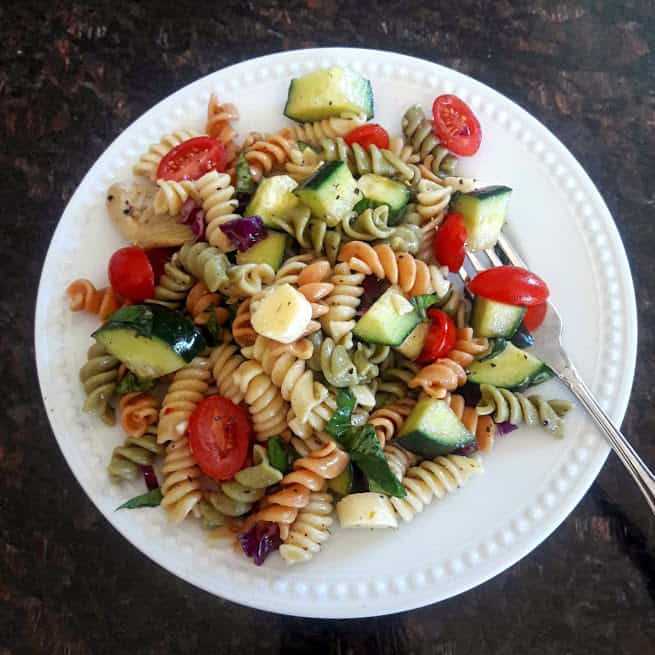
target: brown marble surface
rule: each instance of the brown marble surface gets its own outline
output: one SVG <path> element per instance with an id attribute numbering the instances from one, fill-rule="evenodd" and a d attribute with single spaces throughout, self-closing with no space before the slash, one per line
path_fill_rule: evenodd
<path id="1" fill-rule="evenodd" d="M 153 104 L 185 84 L 226 65 L 269 52 L 320 45 L 350 45 L 395 50 L 449 65 L 498 89 L 537 116 L 571 149 L 601 190 L 621 231 L 635 278 L 640 322 L 639 356 L 634 391 L 623 428 L 649 462 L 655 465 L 655 419 L 653 414 L 655 293 L 652 260 L 655 245 L 653 172 L 655 141 L 655 5 L 652 0 L 535 2 L 338 2 L 334 0 L 298 2 L 47 2 L 8 0 L 0 5 L 0 360 L 3 364 L 0 445 L 0 655 L 117 653 L 299 653 L 314 649 L 322 653 L 549 654 L 644 654 L 655 652 L 655 520 L 613 455 L 590 491 L 564 524 L 527 558 L 477 589 L 437 605 L 391 617 L 351 621 L 316 621 L 270 615 L 217 599 L 173 577 L 140 554 L 102 518 L 71 476 L 52 435 L 37 389 L 32 335 L 34 303 L 41 264 L 58 218 L 84 173 L 116 135 Z"/>

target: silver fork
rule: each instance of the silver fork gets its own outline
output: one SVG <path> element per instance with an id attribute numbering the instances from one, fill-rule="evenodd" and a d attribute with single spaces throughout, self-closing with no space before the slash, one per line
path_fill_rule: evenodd
<path id="1" fill-rule="evenodd" d="M 630 474 L 646 499 L 651 509 L 655 514 L 655 476 L 635 451 L 626 438 L 608 417 L 578 373 L 562 344 L 563 325 L 559 313 L 550 301 L 544 322 L 534 333 L 535 341 L 533 347 L 536 355 L 549 366 L 562 383 L 568 388 L 590 415 Z M 503 232 L 499 239 L 495 249 L 484 250 L 491 267 L 499 266 L 505 263 L 528 268 L 524 261 Z M 485 269 L 478 254 L 467 253 L 467 259 L 477 273 Z M 465 283 L 469 277 L 467 271 L 462 267 L 458 273 Z"/>

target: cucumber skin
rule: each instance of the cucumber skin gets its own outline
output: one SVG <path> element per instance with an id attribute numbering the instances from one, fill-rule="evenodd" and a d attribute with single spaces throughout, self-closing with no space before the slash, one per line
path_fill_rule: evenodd
<path id="1" fill-rule="evenodd" d="M 516 332 L 520 326 L 527 310 L 525 307 L 514 307 L 515 311 L 516 317 L 511 324 L 507 324 L 506 329 L 501 330 L 491 329 L 489 315 L 489 313 L 495 311 L 496 307 L 501 311 L 508 313 L 512 311 L 512 306 L 505 303 L 502 303 L 478 296 L 474 297 L 471 318 L 471 325 L 476 335 L 489 338 L 499 338 L 510 339 Z"/>

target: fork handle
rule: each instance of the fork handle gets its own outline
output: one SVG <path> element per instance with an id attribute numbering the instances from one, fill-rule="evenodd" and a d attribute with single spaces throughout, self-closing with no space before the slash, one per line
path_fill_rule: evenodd
<path id="1" fill-rule="evenodd" d="M 598 403 L 586 384 L 573 370 L 573 376 L 558 373 L 558 376 L 586 409 L 604 435 L 615 452 L 637 484 L 654 514 L 655 512 L 655 476 L 633 448 L 626 438 L 610 419 Z"/>

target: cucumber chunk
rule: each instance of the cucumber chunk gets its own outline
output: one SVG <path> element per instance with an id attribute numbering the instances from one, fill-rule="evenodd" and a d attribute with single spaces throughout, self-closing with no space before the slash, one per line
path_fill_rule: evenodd
<path id="1" fill-rule="evenodd" d="M 477 336 L 493 338 L 501 337 L 509 339 L 513 336 L 519 327 L 526 312 L 526 308 L 494 301 L 480 296 L 475 296 L 473 303 L 471 318 L 471 326 Z"/>
<path id="2" fill-rule="evenodd" d="M 283 262 L 288 241 L 288 237 L 286 234 L 274 231 L 269 229 L 267 237 L 254 245 L 244 252 L 237 253 L 237 264 L 255 263 L 256 264 L 269 264 L 275 272 L 280 268 Z"/>
<path id="3" fill-rule="evenodd" d="M 376 206 L 381 205 L 387 205 L 389 209 L 388 225 L 394 226 L 400 222 L 404 214 L 410 199 L 410 188 L 404 184 L 376 174 L 365 174 L 358 179 L 357 183 L 364 197 L 372 201 Z"/>
<path id="4" fill-rule="evenodd" d="M 325 163 L 314 173 L 305 180 L 293 193 L 311 210 L 313 215 L 318 218 L 326 220 L 329 226 L 334 226 L 352 211 L 353 207 L 361 197 L 361 192 L 346 163 L 340 160 L 336 160 Z"/>
<path id="5" fill-rule="evenodd" d="M 425 398 L 418 402 L 404 423 L 396 439 L 399 445 L 414 453 L 427 457 L 433 457 L 450 453 L 460 448 L 475 443 L 475 436 L 470 433 L 445 401 L 429 398 Z"/>
<path id="6" fill-rule="evenodd" d="M 300 78 L 292 79 L 290 84 L 284 113 L 288 118 L 300 122 L 316 121 L 340 115 L 346 112 L 365 114 L 367 120 L 373 119 L 374 111 L 372 87 L 369 81 L 350 71 L 337 66 L 327 69 L 309 73 Z"/>
<path id="7" fill-rule="evenodd" d="M 417 310 L 405 297 L 400 289 L 392 286 L 366 311 L 353 330 L 353 334 L 364 341 L 369 343 L 396 346 L 400 346 L 411 331 L 417 326 L 421 319 Z"/>
<path id="8" fill-rule="evenodd" d="M 408 359 L 415 360 L 421 352 L 431 324 L 429 321 L 425 321 L 418 324 L 410 334 L 405 339 L 400 346 L 394 348 Z"/>
<path id="9" fill-rule="evenodd" d="M 533 355 L 518 348 L 511 343 L 499 340 L 496 344 L 494 355 L 472 363 L 469 370 L 468 381 L 478 384 L 488 384 L 498 387 L 513 390 L 521 390 L 545 381 L 551 378 L 553 374 L 549 367 Z M 504 342 L 504 347 L 500 347 Z"/>
<path id="10" fill-rule="evenodd" d="M 154 305 L 133 305 L 122 308 L 110 316 L 106 323 L 91 335 L 139 378 L 156 378 L 180 369 L 193 359 L 205 346 L 201 333 L 191 321 L 179 313 L 164 307 Z"/>
<path id="11" fill-rule="evenodd" d="M 349 461 L 348 465 L 340 475 L 328 481 L 328 488 L 341 496 L 346 496 L 351 492 L 353 484 L 353 466 Z"/>
<path id="12" fill-rule="evenodd" d="M 467 248 L 473 252 L 493 247 L 497 241 L 506 218 L 508 206 L 512 191 L 508 186 L 491 186 L 469 192 L 455 194 L 451 206 L 451 212 L 462 214 L 467 232 Z"/>
<path id="13" fill-rule="evenodd" d="M 267 227 L 275 228 L 276 224 L 272 219 L 284 219 L 288 212 L 298 204 L 298 200 L 292 192 L 297 188 L 297 182 L 287 175 L 277 175 L 262 180 L 245 211 L 243 216 L 260 216 Z"/>

